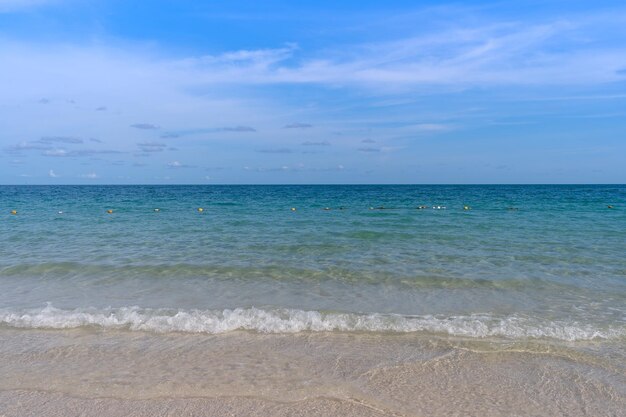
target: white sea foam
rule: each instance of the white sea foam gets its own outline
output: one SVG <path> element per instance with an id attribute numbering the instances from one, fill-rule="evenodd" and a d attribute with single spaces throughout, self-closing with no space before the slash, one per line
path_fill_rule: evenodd
<path id="1" fill-rule="evenodd" d="M 18 328 L 66 329 L 88 326 L 139 331 L 204 333 L 217 334 L 237 330 L 246 330 L 264 333 L 284 333 L 336 331 L 349 332 L 392 332 L 396 333 L 429 332 L 477 338 L 491 337 L 520 338 L 549 338 L 569 341 L 619 338 L 626 337 L 626 326 L 615 326 L 598 329 L 593 326 L 559 321 L 549 321 L 517 316 L 497 317 L 487 314 L 478 314 L 455 316 L 407 316 L 387 314 L 376 314 L 330 313 L 289 309 L 238 308 L 231 310 L 174 310 L 131 307 L 97 309 L 91 308 L 63 310 L 49 305 L 43 308 L 17 311 L 6 309 L 0 310 L 0 324 Z"/>

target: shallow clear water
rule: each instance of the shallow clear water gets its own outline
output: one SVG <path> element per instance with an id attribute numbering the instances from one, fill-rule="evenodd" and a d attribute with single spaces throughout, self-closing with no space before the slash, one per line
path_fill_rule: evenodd
<path id="1" fill-rule="evenodd" d="M 163 332 L 178 331 L 217 333 L 243 329 L 265 332 L 336 331 L 383 332 L 432 332 L 473 337 L 544 338 L 567 340 L 623 340 L 626 336 L 626 185 L 599 186 L 0 186 L 0 327 L 61 328 L 91 326 Z"/>

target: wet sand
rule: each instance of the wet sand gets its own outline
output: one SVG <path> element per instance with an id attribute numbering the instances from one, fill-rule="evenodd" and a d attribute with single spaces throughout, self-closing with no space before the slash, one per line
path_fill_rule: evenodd
<path id="1" fill-rule="evenodd" d="M 4 329 L 0 330 L 0 416 L 340 416 L 621 416 L 626 408 L 626 371 L 623 346 L 588 343 L 515 342 L 499 340 L 474 340 L 425 335 L 355 334 L 335 333 L 265 334 L 237 332 L 218 335 L 136 332 L 87 329 L 60 331 Z"/>

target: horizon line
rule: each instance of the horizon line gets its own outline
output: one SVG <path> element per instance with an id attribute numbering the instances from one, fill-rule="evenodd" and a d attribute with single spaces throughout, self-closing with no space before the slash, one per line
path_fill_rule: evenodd
<path id="1" fill-rule="evenodd" d="M 620 186 L 626 186 L 626 182 L 622 183 L 523 183 L 518 183 L 130 183 L 126 184 L 114 183 L 93 183 L 89 184 L 81 183 L 75 183 L 53 184 L 45 183 L 23 184 L 0 184 L 0 187 L 9 186 L 511 186 L 515 185 L 526 186 L 553 186 L 557 185 L 570 186 L 591 186 L 595 185 Z"/>

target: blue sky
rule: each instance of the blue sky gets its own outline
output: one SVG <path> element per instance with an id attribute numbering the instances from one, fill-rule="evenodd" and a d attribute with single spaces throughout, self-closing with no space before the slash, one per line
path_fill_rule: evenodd
<path id="1" fill-rule="evenodd" d="M 626 5 L 618 1 L 437 2 L 433 1 L 274 1 L 0 0 L 0 184 L 252 183 L 624 183 L 626 179 Z"/>

